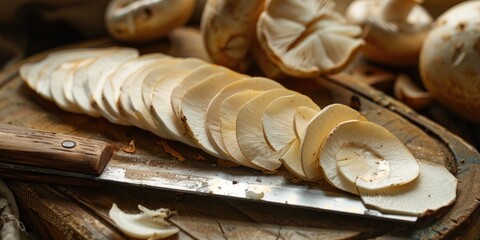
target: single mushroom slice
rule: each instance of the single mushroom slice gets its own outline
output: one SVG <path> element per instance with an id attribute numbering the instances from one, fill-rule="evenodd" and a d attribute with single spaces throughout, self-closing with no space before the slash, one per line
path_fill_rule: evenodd
<path id="1" fill-rule="evenodd" d="M 334 73 L 343 69 L 350 61 L 364 43 L 361 37 L 362 31 L 359 26 L 347 23 L 345 19 L 338 13 L 334 12 L 334 3 L 328 0 L 309 0 L 305 1 L 289 0 L 271 0 L 267 4 L 257 23 L 257 37 L 261 46 L 271 61 L 275 63 L 284 73 L 297 77 L 315 77 L 322 73 Z"/>
<path id="2" fill-rule="evenodd" d="M 179 59 L 166 57 L 168 58 L 160 58 L 155 61 L 140 67 L 136 71 L 129 75 L 123 83 L 120 89 L 120 95 L 117 102 L 118 109 L 120 110 L 121 115 L 130 121 L 134 125 L 143 129 L 148 130 L 149 128 L 148 124 L 144 122 L 142 118 L 135 110 L 132 100 L 135 97 L 139 101 L 144 101 L 141 95 L 141 86 L 147 75 L 156 70 L 157 69 L 165 69 L 172 66 L 180 61 Z M 131 89 L 140 89 L 135 92 Z M 137 94 L 138 91 L 140 94 Z"/>
<path id="3" fill-rule="evenodd" d="M 142 212 L 138 214 L 129 214 L 124 212 L 114 203 L 109 212 L 109 216 L 113 221 L 118 229 L 130 237 L 138 239 L 159 239 L 168 237 L 178 233 L 179 229 L 175 226 L 171 226 L 165 219 L 170 217 L 173 213 L 168 209 L 163 208 L 155 210 L 150 210 L 138 204 L 138 209 Z"/>
<path id="4" fill-rule="evenodd" d="M 358 194 L 359 189 L 372 190 L 378 190 L 406 184 L 414 180 L 419 175 L 419 169 L 418 162 L 408 149 L 402 142 L 386 129 L 374 123 L 366 121 L 348 121 L 340 124 L 331 132 L 322 145 L 319 152 L 319 161 L 323 171 L 326 180 L 339 189 L 353 193 Z"/>
<path id="5" fill-rule="evenodd" d="M 280 151 L 292 141 L 296 138 L 294 122 L 295 114 L 298 108 L 296 107 L 305 106 L 320 112 L 320 107 L 305 95 L 297 95 L 285 96 L 276 99 L 270 103 L 263 113 L 263 130 L 266 138 L 270 146 L 277 151 Z"/>
<path id="6" fill-rule="evenodd" d="M 221 132 L 224 146 L 227 154 L 228 159 L 241 165 L 257 169 L 263 169 L 249 161 L 242 152 L 238 143 L 237 138 L 236 126 L 238 113 L 243 106 L 248 102 L 263 92 L 258 90 L 246 90 L 234 94 L 223 101 L 219 109 L 221 118 Z"/>
<path id="7" fill-rule="evenodd" d="M 206 127 L 205 128 L 208 107 L 211 101 L 218 93 L 222 89 L 227 85 L 235 81 L 237 81 L 245 77 L 245 76 L 229 70 L 228 72 L 218 73 L 211 75 L 204 80 L 191 87 L 183 96 L 180 109 L 180 118 L 187 134 L 194 142 L 197 146 L 213 156 L 220 158 L 225 158 L 213 146 L 208 137 Z"/>
<path id="8" fill-rule="evenodd" d="M 246 78 L 233 82 L 223 88 L 212 100 L 209 104 L 207 111 L 207 116 L 205 125 L 207 129 L 207 134 L 212 144 L 216 149 L 218 151 L 227 155 L 225 147 L 223 144 L 222 134 L 220 129 L 221 127 L 221 120 L 220 107 L 224 100 L 229 97 L 239 92 L 246 90 L 268 90 L 276 88 L 284 88 L 281 84 L 269 79 L 261 77 L 246 77 Z"/>
<path id="9" fill-rule="evenodd" d="M 181 104 L 184 94 L 193 86 L 202 81 L 206 79 L 213 74 L 225 72 L 229 72 L 230 70 L 224 67 L 219 66 L 211 64 L 207 64 L 199 67 L 195 69 L 191 72 L 172 90 L 171 99 L 171 104 L 175 114 L 179 119 L 181 108 Z"/>
<path id="10" fill-rule="evenodd" d="M 156 61 L 159 59 L 169 57 L 159 53 L 149 54 L 143 55 L 138 58 L 128 61 L 119 66 L 116 71 L 111 74 L 106 80 L 102 89 L 102 99 L 107 110 L 113 118 L 108 118 L 108 120 L 112 122 L 117 124 L 128 125 L 132 125 L 126 118 L 122 116 L 118 107 L 117 103 L 119 98 L 121 94 L 121 87 L 128 77 L 136 71 L 143 66 Z"/>
<path id="11" fill-rule="evenodd" d="M 263 9 L 264 4 L 264 0 L 209 0 L 205 5 L 201 23 L 201 30 L 206 48 L 210 56 L 215 63 L 222 65 L 239 72 L 245 72 L 248 66 L 248 53 L 253 39 L 255 35 L 254 27 L 260 14 Z"/>
<path id="12" fill-rule="evenodd" d="M 407 75 L 401 74 L 397 78 L 394 84 L 394 95 L 396 98 L 415 110 L 419 110 L 429 105 L 433 102 L 433 99 L 429 92 L 423 90 L 412 81 Z"/>
<path id="13" fill-rule="evenodd" d="M 301 155 L 302 167 L 308 179 L 314 180 L 319 178 L 323 175 L 319 165 L 318 159 L 320 147 L 330 132 L 332 130 L 340 123 L 351 120 L 357 120 L 366 121 L 365 117 L 355 110 L 347 106 L 339 104 L 333 104 L 324 108 L 309 121 L 301 139 Z"/>
<path id="14" fill-rule="evenodd" d="M 457 179 L 443 166 L 424 161 L 419 161 L 419 176 L 411 182 L 407 184 L 379 190 L 373 190 L 359 189 L 360 196 L 364 204 L 386 213 L 403 214 L 419 216 L 423 216 L 453 203 L 456 197 Z"/>
<path id="15" fill-rule="evenodd" d="M 296 136 L 298 140 L 301 140 L 308 125 L 308 122 L 316 116 L 319 112 L 319 110 L 313 109 L 306 106 L 298 106 L 296 110 L 294 117 L 294 128 Z"/>
<path id="16" fill-rule="evenodd" d="M 295 95 L 299 95 L 299 93 L 286 89 L 281 88 L 279 89 L 275 89 L 267 90 L 263 92 L 243 105 L 237 114 L 236 123 L 236 136 L 239 147 L 242 153 L 247 159 L 255 165 L 267 170 L 274 170 L 281 166 L 281 162 L 279 159 L 283 153 L 278 153 L 268 143 L 263 130 L 263 114 L 265 110 L 270 104 L 271 102 L 280 97 Z"/>
<path id="17" fill-rule="evenodd" d="M 348 20 L 363 27 L 366 34 L 364 38 L 366 42 L 366 46 L 364 49 L 364 54 L 366 58 L 384 64 L 402 65 L 409 64 L 417 64 L 419 55 L 424 40 L 429 32 L 433 20 L 429 13 L 419 4 L 423 0 L 355 0 L 349 7 L 346 14 Z"/>
<path id="18" fill-rule="evenodd" d="M 193 12 L 195 0 L 140 0 L 136 1 L 132 0 L 112 0 L 106 9 L 105 18 L 105 22 L 108 32 L 115 38 L 124 41 L 137 42 L 153 40 L 164 36 L 174 29 L 186 23 L 190 18 Z"/>

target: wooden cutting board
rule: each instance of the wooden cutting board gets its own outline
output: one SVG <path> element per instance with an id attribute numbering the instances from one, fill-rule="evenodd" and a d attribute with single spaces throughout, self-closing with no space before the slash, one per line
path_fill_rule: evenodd
<path id="1" fill-rule="evenodd" d="M 421 219 L 415 224 L 402 224 L 300 209 L 205 196 L 182 194 L 164 191 L 112 185 L 103 185 L 95 187 L 76 187 L 59 185 L 65 180 L 59 179 L 59 184 L 40 184 L 12 180 L 8 182 L 23 213 L 23 221 L 45 239 L 61 238 L 74 239 L 120 239 L 126 237 L 114 227 L 107 213 L 115 201 L 121 209 L 137 213 L 137 203 L 152 208 L 166 207 L 178 212 L 170 221 L 181 229 L 180 233 L 170 239 L 320 239 L 392 237 L 431 239 L 457 237 L 466 238 L 479 236 L 479 219 L 480 184 L 474 177 L 480 173 L 480 157 L 476 150 L 454 135 L 384 94 L 347 75 L 338 75 L 309 81 L 292 79 L 281 82 L 289 88 L 311 96 L 320 106 L 335 102 L 347 104 L 358 109 L 370 120 L 387 128 L 407 145 L 416 158 L 443 164 L 459 179 L 458 196 L 454 205 L 440 210 L 433 215 Z M 136 148 L 135 157 L 154 161 L 156 157 L 169 158 L 173 161 L 178 161 L 162 148 L 159 143 L 160 139 L 152 134 L 136 128 L 115 125 L 104 120 L 62 111 L 53 104 L 40 98 L 18 78 L 18 64 L 0 74 L 0 122 L 32 128 L 76 135 L 109 142 L 118 149 L 123 149 L 133 140 Z M 193 30 L 182 29 L 173 34 L 179 39 L 170 42 L 166 41 L 153 46 L 140 48 L 143 52 L 160 51 L 179 56 L 195 55 L 200 58 L 206 58 L 202 48 L 185 50 L 185 43 L 201 47 L 200 39 Z M 185 158 L 185 168 L 193 161 L 204 161 L 217 167 L 219 172 L 226 166 L 199 150 L 174 142 L 166 142 Z M 71 47 L 97 47 L 113 45 L 109 40 L 83 43 Z M 24 60 L 24 62 L 35 61 L 44 57 L 45 53 Z M 252 175 L 264 174 L 252 169 Z M 40 180 L 42 176 L 31 175 Z M 158 166 L 160 172 L 163 166 Z"/>

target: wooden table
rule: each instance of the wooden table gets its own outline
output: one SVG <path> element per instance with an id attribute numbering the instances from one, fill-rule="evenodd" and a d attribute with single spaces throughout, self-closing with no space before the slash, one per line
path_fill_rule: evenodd
<path id="1" fill-rule="evenodd" d="M 127 211 L 137 212 L 137 203 L 152 208 L 168 207 L 178 213 L 168 221 L 182 229 L 180 233 L 170 239 L 333 239 L 356 238 L 389 238 L 393 237 L 423 239 L 453 238 L 474 239 L 480 235 L 479 215 L 480 185 L 475 178 L 480 172 L 480 157 L 475 149 L 445 129 L 384 94 L 346 75 L 342 75 L 305 82 L 288 80 L 281 83 L 290 88 L 311 96 L 321 107 L 335 101 L 356 107 L 371 121 L 381 124 L 402 140 L 417 158 L 445 165 L 459 180 L 458 197 L 454 205 L 443 209 L 412 224 L 373 220 L 364 218 L 230 199 L 187 194 L 110 184 L 83 186 L 65 186 L 62 179 L 57 179 L 57 184 L 46 184 L 9 180 L 8 184 L 14 193 L 23 214 L 23 221 L 44 239 L 120 239 L 126 237 L 115 228 L 108 216 L 108 211 L 114 202 Z M 0 123 L 4 123 L 76 135 L 110 142 L 118 149 L 125 147 L 133 139 L 136 144 L 138 158 L 151 157 L 162 157 L 178 161 L 163 151 L 157 144 L 159 139 L 150 133 L 131 127 L 118 126 L 101 119 L 64 112 L 51 103 L 40 98 L 23 84 L 18 76 L 18 65 L 0 74 Z M 208 157 L 205 153 L 178 143 L 168 142 L 172 147 L 180 151 L 187 159 L 184 163 L 186 168 L 199 154 L 205 157 L 205 164 L 217 164 L 216 160 Z M 112 43 L 102 41 L 83 44 L 79 46 L 98 46 Z M 25 61 L 33 61 L 45 55 L 41 54 Z M 36 180 L 42 180 L 42 176 L 29 175 Z M 251 174 L 261 174 L 253 170 Z M 79 183 L 70 180 L 70 184 Z M 173 55 L 183 55 L 178 52 Z M 218 165 L 221 172 L 223 167 Z"/>

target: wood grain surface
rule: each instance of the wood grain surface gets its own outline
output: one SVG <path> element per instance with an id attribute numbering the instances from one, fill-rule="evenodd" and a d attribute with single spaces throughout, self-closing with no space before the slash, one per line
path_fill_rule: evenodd
<path id="1" fill-rule="evenodd" d="M 480 173 L 480 157 L 475 149 L 448 131 L 380 92 L 345 75 L 320 78 L 315 81 L 295 80 L 286 80 L 281 84 L 310 96 L 321 106 L 335 102 L 351 105 L 357 108 L 370 120 L 384 126 L 406 144 L 416 158 L 441 164 L 447 167 L 459 180 L 456 202 L 451 206 L 444 208 L 429 216 L 424 217 L 414 224 L 392 222 L 321 212 L 207 196 L 200 196 L 110 184 L 104 184 L 98 187 L 80 187 L 31 183 L 12 180 L 8 182 L 17 199 L 25 220 L 32 229 L 45 239 L 119 239 L 126 238 L 114 226 L 107 214 L 113 203 L 129 212 L 138 212 L 137 205 L 141 204 L 150 208 L 168 207 L 178 213 L 168 221 L 181 229 L 180 233 L 169 239 L 328 239 L 369 238 L 388 239 L 392 238 L 437 239 L 446 238 L 479 239 L 479 218 L 480 184 L 474 177 Z M 18 65 L 0 74 L 0 123 L 69 134 L 108 142 L 117 149 L 125 148 L 133 139 L 137 150 L 134 157 L 141 159 L 169 158 L 173 161 L 178 161 L 163 150 L 158 143 L 160 139 L 152 134 L 136 128 L 115 125 L 104 120 L 62 111 L 53 104 L 40 98 L 23 83 L 18 76 Z M 203 152 L 175 142 L 168 142 L 169 146 L 181 153 L 187 159 L 183 163 L 187 169 L 190 161 L 204 161 L 209 164 L 217 164 L 216 160 Z M 74 47 L 109 45 L 108 40 L 80 44 Z M 155 50 L 180 54 L 178 50 L 168 50 L 172 45 L 162 45 Z M 46 56 L 41 54 L 25 61 L 34 61 Z M 199 39 L 190 39 L 191 44 L 201 44 Z M 253 169 L 251 174 L 261 174 Z M 217 170 L 222 171 L 222 165 Z"/>

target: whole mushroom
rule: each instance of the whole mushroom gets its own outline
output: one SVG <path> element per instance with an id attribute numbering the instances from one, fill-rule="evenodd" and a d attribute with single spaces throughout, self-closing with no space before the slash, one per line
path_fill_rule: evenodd
<path id="1" fill-rule="evenodd" d="M 105 22 L 107 29 L 112 36 L 119 40 L 133 42 L 137 42 L 148 41 L 159 38 L 165 35 L 175 28 L 184 24 L 189 20 L 192 15 L 196 0 L 112 0 L 107 8 L 105 16 Z"/>
<path id="2" fill-rule="evenodd" d="M 383 64 L 400 65 L 416 64 L 422 44 L 430 29 L 431 23 L 434 21 L 427 11 L 419 4 L 423 0 L 356 0 L 348 7 L 346 15 L 348 20 L 352 22 L 360 25 L 364 28 L 366 45 L 364 49 L 364 54 L 366 58 Z"/>
<path id="3" fill-rule="evenodd" d="M 434 98 L 452 110 L 464 117 L 476 123 L 480 123 L 480 1 L 468 1 L 457 5 L 440 16 L 435 23 L 433 28 L 424 42 L 420 57 L 420 72 L 424 85 Z"/>

